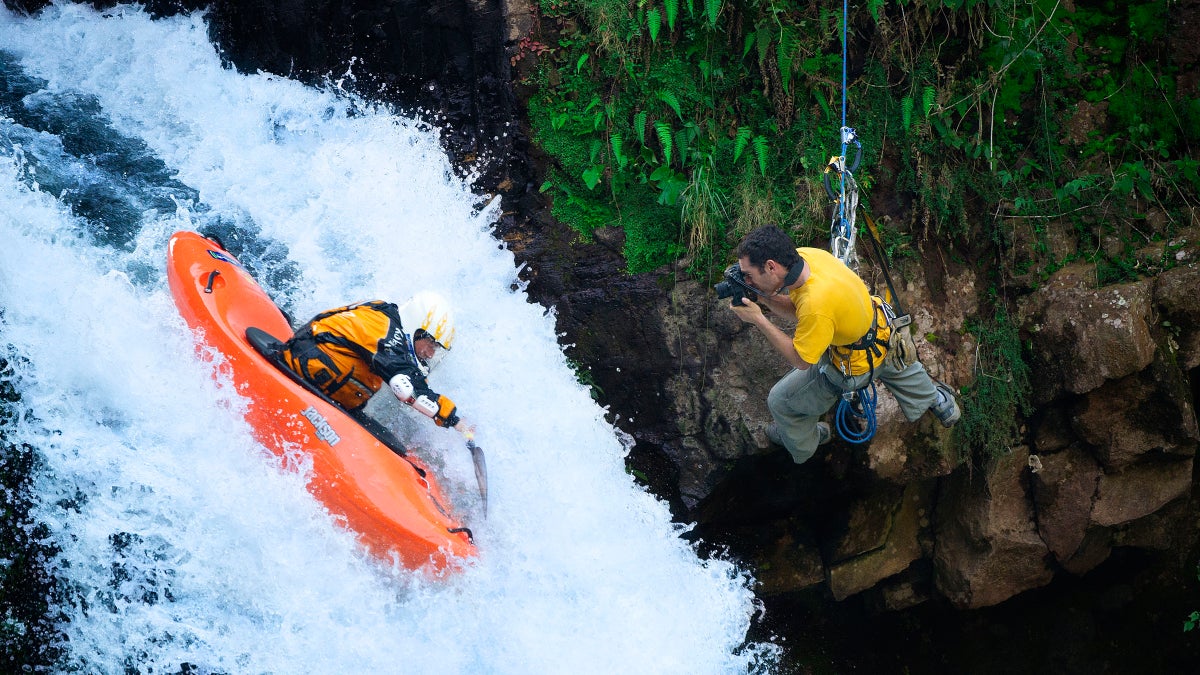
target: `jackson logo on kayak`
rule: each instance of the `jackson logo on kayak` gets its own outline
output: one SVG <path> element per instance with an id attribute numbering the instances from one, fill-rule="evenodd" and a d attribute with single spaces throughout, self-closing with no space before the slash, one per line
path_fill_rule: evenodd
<path id="1" fill-rule="evenodd" d="M 240 263 L 230 256 L 221 251 L 211 249 L 206 250 L 210 256 L 215 259 L 238 266 L 240 267 Z"/>
<path id="2" fill-rule="evenodd" d="M 325 418 L 318 412 L 314 406 L 310 406 L 301 413 L 313 426 L 316 432 L 317 437 L 327 442 L 330 446 L 334 446 L 340 441 L 340 437 Z"/>

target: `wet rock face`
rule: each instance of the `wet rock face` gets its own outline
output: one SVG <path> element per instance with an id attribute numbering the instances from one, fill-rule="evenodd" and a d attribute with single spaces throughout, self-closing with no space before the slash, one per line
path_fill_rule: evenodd
<path id="1" fill-rule="evenodd" d="M 1043 374 L 1034 381 L 1034 393 L 1037 403 L 1048 403 L 1065 391 L 1078 394 L 1094 389 L 1110 379 L 1116 379 L 1139 371 L 1150 364 L 1156 349 L 1149 327 L 1152 282 L 1147 280 L 1098 289 L 1088 287 L 1093 274 L 1091 265 L 1064 269 L 1022 304 L 1022 317 L 1029 331 L 1034 334 L 1037 347 L 1033 354 L 1032 370 Z"/>
<path id="2" fill-rule="evenodd" d="M 1049 584 L 1054 574 L 1045 559 L 1048 547 L 1037 531 L 1033 508 L 1021 477 L 1027 465 L 1028 448 L 1019 448 L 1000 460 L 983 475 L 958 472 L 949 482 L 944 499 L 940 502 L 936 528 L 937 544 L 934 560 L 937 572 L 935 577 L 938 590 L 956 606 L 967 608 L 985 607 L 999 603 L 1019 593 Z"/>
<path id="3" fill-rule="evenodd" d="M 350 2 L 326 0 L 218 0 L 211 11 L 215 33 L 240 71 L 264 70 L 312 81 L 328 78 L 369 97 L 432 113 L 434 123 L 445 121 L 459 153 L 508 153 L 501 146 L 514 110 L 503 43 L 503 19 L 500 0 L 359 0 Z"/>

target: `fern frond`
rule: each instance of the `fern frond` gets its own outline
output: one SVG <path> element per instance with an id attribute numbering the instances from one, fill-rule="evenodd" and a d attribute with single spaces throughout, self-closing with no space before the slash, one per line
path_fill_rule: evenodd
<path id="1" fill-rule="evenodd" d="M 760 62 L 765 60 L 769 50 L 773 33 L 769 26 L 764 23 L 757 27 L 755 42 L 757 46 L 758 58 Z"/>
<path id="2" fill-rule="evenodd" d="M 651 8 L 646 14 L 649 32 L 652 43 L 656 43 L 658 35 L 660 31 L 662 22 L 662 14 L 658 8 Z"/>
<path id="3" fill-rule="evenodd" d="M 665 162 L 669 164 L 672 157 L 673 135 L 669 124 L 661 120 L 659 120 L 654 123 L 656 133 L 664 154 Z"/>
<path id="4" fill-rule="evenodd" d="M 923 91 L 923 106 L 924 116 L 928 118 L 936 101 L 936 89 L 932 86 L 926 86 Z"/>
<path id="5" fill-rule="evenodd" d="M 752 141 L 758 165 L 763 176 L 765 177 L 767 164 L 768 141 L 766 137 L 760 136 L 755 136 Z"/>
<path id="6" fill-rule="evenodd" d="M 689 141 L 689 135 L 686 129 L 682 129 L 675 134 L 675 143 L 678 148 L 681 165 L 686 165 L 688 157 Z"/>
<path id="7" fill-rule="evenodd" d="M 748 144 L 749 144 L 752 133 L 751 129 L 747 127 L 739 127 L 736 132 L 733 159 L 735 165 Z"/>
<path id="8" fill-rule="evenodd" d="M 722 4 L 721 0 L 704 0 L 705 12 L 710 26 L 715 28 Z"/>
<path id="9" fill-rule="evenodd" d="M 679 0 L 665 0 L 664 4 L 669 31 L 674 31 L 679 9 Z"/>
<path id="10" fill-rule="evenodd" d="M 614 133 L 610 135 L 610 143 L 614 157 L 620 167 L 624 168 L 628 162 L 628 158 L 623 155 L 623 147 L 624 141 L 623 134 L 619 133 Z"/>
<path id="11" fill-rule="evenodd" d="M 879 23 L 879 10 L 883 7 L 885 0 L 868 0 L 868 9 L 875 23 Z"/>
<path id="12" fill-rule="evenodd" d="M 912 96 L 904 96 L 901 100 L 901 109 L 902 123 L 905 130 L 909 129 L 911 125 L 914 102 Z"/>
<path id="13" fill-rule="evenodd" d="M 645 134 L 648 115 L 646 111 L 640 111 L 634 115 L 633 124 L 640 144 L 644 146 L 646 142 L 646 138 Z"/>
<path id="14" fill-rule="evenodd" d="M 679 118 L 682 119 L 681 106 L 679 101 L 675 94 L 668 90 L 662 90 L 657 95 L 660 100 L 670 106 Z"/>
<path id="15" fill-rule="evenodd" d="M 793 33 L 790 29 L 785 28 L 782 32 L 779 45 L 777 48 L 777 57 L 783 88 L 785 94 L 790 92 L 790 82 L 792 77 L 793 55 L 797 41 Z"/>

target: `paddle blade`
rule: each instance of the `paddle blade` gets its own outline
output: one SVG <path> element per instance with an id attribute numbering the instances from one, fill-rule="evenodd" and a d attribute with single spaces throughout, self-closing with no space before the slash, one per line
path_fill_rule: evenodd
<path id="1" fill-rule="evenodd" d="M 471 440 L 467 440 L 467 446 L 471 452 L 473 463 L 482 501 L 485 518 L 487 514 L 487 496 L 488 492 L 486 463 L 484 454 L 481 448 Z"/>

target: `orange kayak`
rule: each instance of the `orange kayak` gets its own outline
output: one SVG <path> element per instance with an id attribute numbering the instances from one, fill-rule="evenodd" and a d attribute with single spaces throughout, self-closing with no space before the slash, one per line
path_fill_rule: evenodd
<path id="1" fill-rule="evenodd" d="M 387 561 L 394 555 L 410 569 L 430 565 L 439 571 L 476 553 L 470 531 L 455 520 L 433 475 L 380 425 L 355 418 L 289 372 L 273 364 L 271 348 L 294 334 L 287 318 L 239 262 L 215 242 L 192 232 L 178 232 L 170 239 L 167 256 L 167 276 L 178 310 L 204 346 L 218 350 L 225 358 L 236 389 L 249 400 L 246 416 L 258 441 L 281 456 L 285 449 L 298 448 L 313 460 L 308 489 L 355 533 L 372 553 Z"/>

